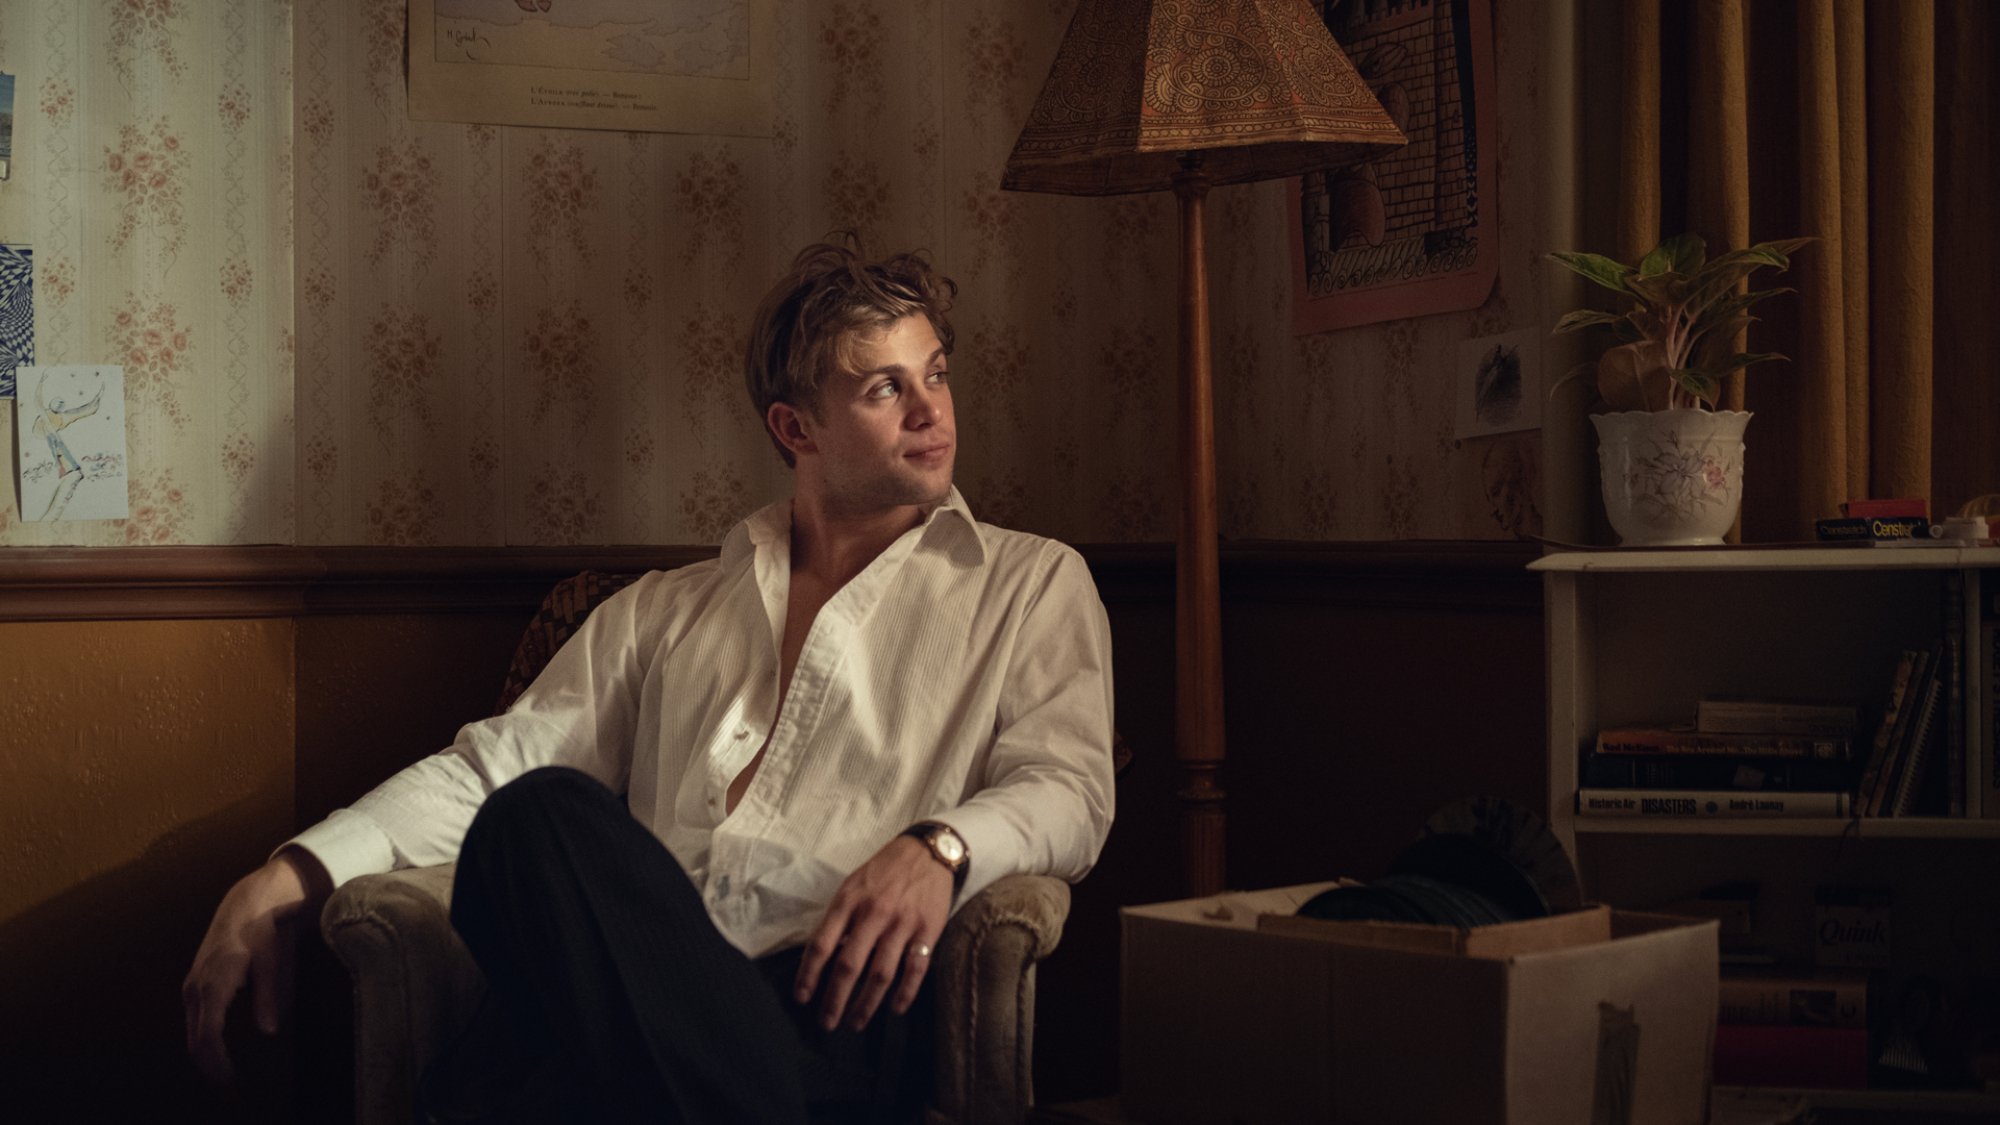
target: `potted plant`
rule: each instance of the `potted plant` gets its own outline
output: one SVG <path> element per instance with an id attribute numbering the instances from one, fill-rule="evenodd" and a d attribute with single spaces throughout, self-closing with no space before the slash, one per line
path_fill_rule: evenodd
<path id="1" fill-rule="evenodd" d="M 1557 252 L 1548 257 L 1619 296 L 1630 306 L 1623 313 L 1584 309 L 1565 314 L 1554 328 L 1558 334 L 1600 325 L 1609 327 L 1617 341 L 1595 363 L 1597 391 L 1607 411 L 1591 415 L 1597 430 L 1606 513 L 1625 546 L 1719 545 L 1740 507 L 1744 431 L 1750 412 L 1715 410 L 1723 377 L 1756 362 L 1784 358 L 1773 353 L 1733 352 L 1737 332 L 1756 319 L 1746 311 L 1754 304 L 1789 289 L 1738 291 L 1739 283 L 1761 267 L 1788 268 L 1790 255 L 1812 239 L 1771 240 L 1707 260 L 1705 240 L 1690 233 L 1666 239 L 1633 266 L 1591 253 Z"/>

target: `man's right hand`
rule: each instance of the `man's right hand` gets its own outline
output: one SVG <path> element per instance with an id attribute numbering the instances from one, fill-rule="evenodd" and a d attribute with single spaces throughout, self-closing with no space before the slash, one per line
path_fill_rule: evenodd
<path id="1" fill-rule="evenodd" d="M 196 1065 L 211 1082 L 225 1085 L 234 1075 L 224 1038 L 225 1021 L 231 1006 L 248 983 L 256 1026 L 266 1035 L 276 1034 L 290 1001 L 293 954 L 291 924 L 302 917 L 314 920 L 331 890 L 329 876 L 317 859 L 297 847 L 288 847 L 232 886 L 217 909 L 183 986 L 187 1047 Z"/>

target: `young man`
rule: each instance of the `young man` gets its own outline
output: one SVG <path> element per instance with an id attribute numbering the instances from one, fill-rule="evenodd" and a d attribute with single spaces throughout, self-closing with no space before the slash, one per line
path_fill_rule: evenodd
<path id="1" fill-rule="evenodd" d="M 478 1102 L 479 1058 L 498 1059 L 525 1086 L 490 1102 L 524 1120 L 554 1108 L 590 1120 L 801 1121 L 803 1068 L 823 1078 L 829 1057 L 883 1053 L 881 1006 L 901 1017 L 918 1000 L 933 948 L 953 908 L 1000 876 L 1025 872 L 1079 879 L 1094 862 L 1112 819 L 1110 651 L 1106 617 L 1081 557 L 1060 543 L 977 523 L 951 482 L 958 434 L 947 377 L 953 285 L 916 254 L 867 263 L 847 247 L 822 244 L 806 249 L 759 307 L 745 364 L 750 394 L 795 478 L 795 494 L 733 528 L 716 560 L 644 577 L 601 605 L 507 714 L 465 726 L 454 741 L 288 843 L 224 897 L 184 986 L 190 1053 L 215 1080 L 229 1077 L 224 1015 L 246 986 L 259 1027 L 276 1029 L 286 920 L 313 919 L 332 888 L 361 873 L 458 860 L 452 920 L 491 982 L 498 1009 L 426 1084 L 437 1109 Z"/>

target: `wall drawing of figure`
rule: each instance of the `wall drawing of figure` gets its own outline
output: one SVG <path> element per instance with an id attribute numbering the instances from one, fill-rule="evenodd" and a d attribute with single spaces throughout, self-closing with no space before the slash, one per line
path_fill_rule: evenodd
<path id="1" fill-rule="evenodd" d="M 128 506 L 125 458 L 122 368 L 112 366 L 79 365 L 47 367 L 26 366 L 18 369 L 19 512 L 29 522 L 126 518 Z"/>

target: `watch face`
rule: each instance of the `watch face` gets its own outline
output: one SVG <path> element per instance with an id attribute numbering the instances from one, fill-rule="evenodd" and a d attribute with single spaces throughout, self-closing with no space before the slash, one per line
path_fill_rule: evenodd
<path id="1" fill-rule="evenodd" d="M 932 838 L 933 845 L 942 859 L 955 866 L 965 859 L 965 847 L 961 838 L 953 831 L 947 829 L 937 832 Z"/>

